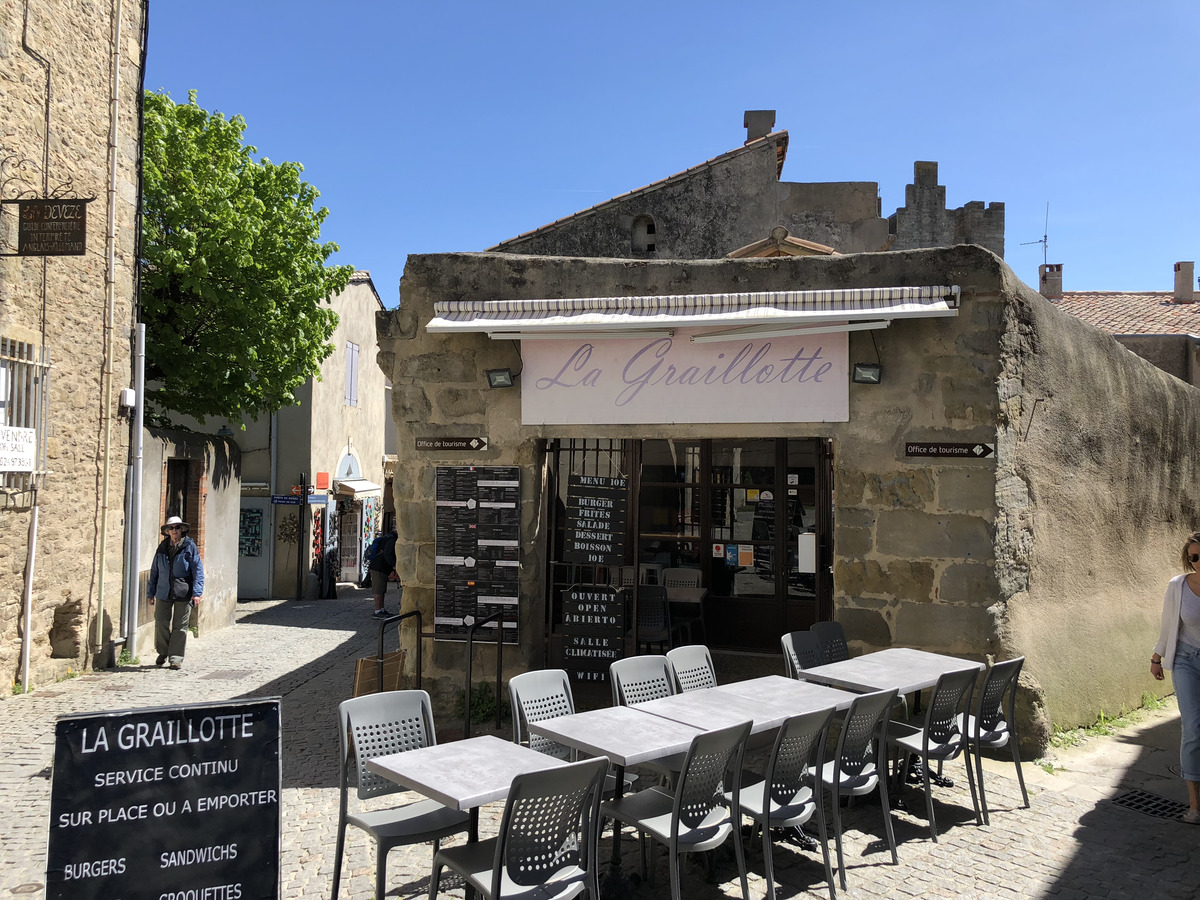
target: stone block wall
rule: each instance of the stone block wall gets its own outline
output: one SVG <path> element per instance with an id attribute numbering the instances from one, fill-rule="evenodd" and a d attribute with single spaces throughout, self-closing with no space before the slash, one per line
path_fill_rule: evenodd
<path id="1" fill-rule="evenodd" d="M 1004 253 L 1004 203 L 992 202 L 985 207 L 982 201 L 972 201 L 957 209 L 946 208 L 946 188 L 938 183 L 938 162 L 919 161 L 914 164 L 914 181 L 905 188 L 905 204 L 890 217 L 889 222 L 894 239 L 892 249 L 898 250 L 971 244 L 982 246 L 1002 257 Z"/>
<path id="2" fill-rule="evenodd" d="M 0 334 L 45 347 L 54 366 L 49 379 L 48 472 L 38 496 L 39 514 L 35 558 L 30 559 L 29 525 L 34 497 L 30 492 L 0 498 L 0 669 L 7 678 L 19 678 L 24 585 L 28 565 L 33 565 L 30 682 L 34 687 L 52 682 L 69 670 L 106 662 L 112 655 L 111 639 L 120 629 L 125 482 L 129 437 L 129 420 L 118 416 L 117 392 L 131 383 L 131 341 L 140 76 L 143 4 L 137 0 L 123 2 L 119 42 L 111 4 L 77 0 L 33 0 L 0 4 L 0 157 L 7 160 L 2 176 L 5 200 L 27 189 L 42 197 L 57 190 L 95 199 L 88 207 L 85 256 L 0 258 Z M 110 103 L 114 49 L 119 54 L 118 127 L 116 138 L 116 184 L 109 184 Z M 110 202 L 116 206 L 115 277 L 111 296 L 106 285 L 106 225 Z M 0 218 L 0 245 L 14 252 L 17 236 L 15 208 L 6 206 Z"/>

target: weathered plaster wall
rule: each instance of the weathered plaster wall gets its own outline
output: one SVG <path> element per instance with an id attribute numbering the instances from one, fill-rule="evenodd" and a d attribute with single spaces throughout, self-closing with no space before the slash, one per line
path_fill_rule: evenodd
<path id="1" fill-rule="evenodd" d="M 118 419 L 116 391 L 130 384 L 130 364 L 138 136 L 137 119 L 142 3 L 125 1 L 121 28 L 115 199 L 117 232 L 113 317 L 107 321 L 105 224 L 109 210 L 108 178 L 114 5 L 83 0 L 34 0 L 0 4 L 0 158 L 4 159 L 5 200 L 27 189 L 43 195 L 64 185 L 78 197 L 97 197 L 88 207 L 87 251 L 84 256 L 0 258 L 0 335 L 46 348 L 54 368 L 49 380 L 48 431 L 48 474 L 39 496 L 40 513 L 34 569 L 30 681 L 36 688 L 68 671 L 110 659 L 112 644 L 91 648 L 97 619 L 105 642 L 119 629 L 123 573 L 124 488 L 129 436 L 128 419 Z M 32 494 L 0 499 L 0 669 L 9 681 L 19 676 L 22 608 Z M 6 207 L 0 222 L 0 242 L 6 252 L 14 252 L 17 238 L 15 207 Z M 104 383 L 107 350 L 112 385 Z M 108 455 L 103 458 L 106 433 L 112 438 Z M 96 555 L 104 534 L 104 558 Z M 104 474 L 109 479 L 106 498 L 102 486 Z M 49 73 L 49 101 L 47 133 L 47 77 Z"/>
<path id="2" fill-rule="evenodd" d="M 1066 726 L 1092 722 L 1101 710 L 1111 713 L 1140 704 L 1142 692 L 1165 689 L 1148 676 L 1149 652 L 1155 643 L 1165 582 L 1177 571 L 1181 543 L 1200 521 L 1200 393 L 1131 353 L 1103 332 L 1059 310 L 1007 272 L 1013 287 L 1002 357 L 1000 451 L 997 494 L 1003 513 L 998 524 L 997 555 L 1004 605 L 997 609 L 1007 648 L 1026 655 L 1030 684 L 1039 690 L 1050 722 Z"/>

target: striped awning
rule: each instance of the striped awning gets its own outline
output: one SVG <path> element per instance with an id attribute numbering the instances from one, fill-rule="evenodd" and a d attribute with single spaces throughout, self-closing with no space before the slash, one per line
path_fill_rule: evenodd
<path id="1" fill-rule="evenodd" d="M 958 315 L 959 286 L 921 286 L 802 291 L 787 291 L 622 297 L 477 301 L 450 301 L 435 303 L 435 315 L 425 327 L 431 333 L 484 332 L 497 339 L 545 338 L 580 335 L 626 337 L 635 332 L 669 332 L 676 328 L 715 330 L 694 335 L 693 340 L 732 338 L 789 328 L 797 330 L 834 330 L 824 326 L 845 326 L 839 330 L 885 327 L 893 319 Z"/>

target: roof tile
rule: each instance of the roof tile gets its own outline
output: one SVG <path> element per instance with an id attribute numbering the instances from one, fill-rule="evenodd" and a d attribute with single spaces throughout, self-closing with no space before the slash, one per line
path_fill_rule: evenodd
<path id="1" fill-rule="evenodd" d="M 1147 292 L 1081 292 L 1064 292 L 1062 301 L 1055 301 L 1055 305 L 1067 312 L 1111 334 L 1200 334 L 1200 304 L 1176 302 L 1171 291 Z"/>

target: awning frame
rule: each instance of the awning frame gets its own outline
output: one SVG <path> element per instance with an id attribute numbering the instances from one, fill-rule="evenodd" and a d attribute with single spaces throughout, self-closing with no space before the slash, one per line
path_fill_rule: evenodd
<path id="1" fill-rule="evenodd" d="M 691 335 L 696 343 L 770 336 L 867 330 L 887 327 L 894 319 L 957 316 L 961 287 L 953 285 L 739 293 L 487 301 L 449 301 L 435 304 L 435 316 L 425 325 L 429 333 L 485 333 L 493 339 L 526 340 L 570 339 L 585 335 L 592 340 L 673 336 L 676 329 L 713 329 Z"/>

